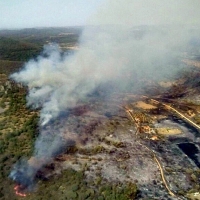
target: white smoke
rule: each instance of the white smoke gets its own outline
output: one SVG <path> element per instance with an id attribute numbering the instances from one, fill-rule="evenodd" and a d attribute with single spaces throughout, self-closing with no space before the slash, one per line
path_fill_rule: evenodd
<path id="1" fill-rule="evenodd" d="M 84 97 L 93 90 L 96 86 L 109 80 L 116 80 L 117 85 L 121 83 L 122 75 L 126 72 L 133 72 L 133 79 L 137 76 L 138 78 L 149 76 L 156 78 L 162 78 L 165 73 L 174 73 L 175 69 L 171 72 L 172 69 L 167 69 L 170 62 L 174 57 L 180 56 L 181 47 L 183 51 L 192 35 L 191 32 L 195 25 L 200 25 L 200 12 L 197 10 L 199 1 L 179 0 L 175 1 L 171 0 L 142 0 L 144 1 L 133 0 L 119 1 L 109 0 L 100 8 L 98 12 L 91 21 L 95 26 L 86 27 L 80 40 L 80 49 L 75 55 L 62 57 L 58 46 L 45 46 L 44 51 L 47 56 L 40 56 L 36 61 L 32 60 L 25 64 L 25 68 L 21 71 L 12 75 L 12 78 L 19 82 L 23 83 L 29 87 L 28 104 L 37 107 L 42 105 L 41 116 L 41 120 L 42 124 L 46 124 L 52 118 L 57 117 L 60 111 L 76 105 L 76 102 Z M 141 31 L 142 27 L 135 27 L 135 25 L 152 25 Z M 152 29 L 147 34 L 148 28 Z M 138 36 L 133 35 L 138 33 Z"/>
<path id="2" fill-rule="evenodd" d="M 50 120 L 59 116 L 60 112 L 69 108 L 76 106 L 77 102 L 83 99 L 100 85 L 112 81 L 118 87 L 123 84 L 130 86 L 129 81 L 136 80 L 140 80 L 146 78 L 158 80 L 175 75 L 179 69 L 175 61 L 179 60 L 187 48 L 191 39 L 197 35 L 200 22 L 199 0 L 142 0 L 108 0 L 103 5 L 95 16 L 89 21 L 93 26 L 87 26 L 83 32 L 79 42 L 80 47 L 78 51 L 70 55 L 62 54 L 60 48 L 56 45 L 44 46 L 44 52 L 35 60 L 31 60 L 25 64 L 24 68 L 20 72 L 16 73 L 11 76 L 16 82 L 21 82 L 29 87 L 29 93 L 27 97 L 27 104 L 37 108 L 41 108 L 40 119 L 41 117 L 41 125 L 46 125 Z M 44 136 L 40 136 L 36 143 L 36 148 L 35 152 L 44 152 L 48 150 L 38 148 L 48 148 L 49 153 L 47 155 L 52 155 L 50 145 L 42 145 L 40 139 Z M 140 83 L 135 81 L 133 87 L 137 88 L 141 87 Z M 55 151 L 55 145 L 53 151 Z"/>
<path id="3" fill-rule="evenodd" d="M 58 116 L 59 112 L 67 108 L 75 106 L 78 100 L 83 98 L 100 84 L 110 80 L 115 80 L 119 85 L 123 80 L 123 75 L 128 72 L 133 72 L 133 77 L 131 78 L 148 76 L 156 78 L 161 77 L 169 69 L 162 68 L 172 57 L 180 53 L 180 49 L 173 49 L 176 48 L 182 47 L 185 42 L 181 43 L 180 42 L 180 34 L 176 37 L 170 38 L 168 35 L 161 37 L 160 33 L 149 34 L 140 40 L 136 40 L 134 37 L 134 30 L 132 31 L 124 27 L 112 26 L 111 28 L 105 27 L 97 27 L 86 30 L 81 38 L 83 42 L 78 52 L 74 55 L 62 57 L 58 46 L 45 46 L 44 50 L 46 53 L 45 57 L 41 56 L 34 60 L 27 62 L 23 70 L 18 73 L 13 74 L 11 77 L 17 81 L 21 82 L 29 87 L 28 104 L 37 107 L 42 107 L 41 114 L 41 120 L 43 124 L 47 123 L 50 119 Z M 174 45 L 174 39 L 179 43 Z M 158 72 L 155 74 L 155 69 Z"/>
<path id="4" fill-rule="evenodd" d="M 86 28 L 81 38 L 80 50 L 76 53 L 70 56 L 62 56 L 58 46 L 56 45 L 44 46 L 45 56 L 39 56 L 36 60 L 32 60 L 25 64 L 24 69 L 18 73 L 13 74 L 11 77 L 18 82 L 21 82 L 29 87 L 28 104 L 37 107 L 42 107 L 41 114 L 41 123 L 46 124 L 50 119 L 58 116 L 59 112 L 76 105 L 77 101 L 82 99 L 99 85 L 108 81 L 114 81 L 118 84 L 122 84 L 125 80 L 127 72 L 132 75 L 132 79 L 139 78 L 149 78 L 160 79 L 167 74 L 174 74 L 177 69 L 168 69 L 168 65 L 175 57 L 180 56 L 181 51 L 180 48 L 184 49 L 190 37 L 189 33 L 185 31 L 181 32 L 180 28 L 176 29 L 166 28 L 162 28 L 162 30 L 154 30 L 147 33 L 145 31 L 137 30 L 124 26 L 117 26 L 113 25 L 109 27 L 105 26 Z"/>

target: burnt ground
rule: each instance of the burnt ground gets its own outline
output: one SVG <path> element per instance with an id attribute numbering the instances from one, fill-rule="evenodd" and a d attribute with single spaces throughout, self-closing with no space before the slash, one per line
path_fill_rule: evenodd
<path id="1" fill-rule="evenodd" d="M 153 104 L 150 100 L 152 98 L 175 108 L 197 124 L 200 124 L 200 103 L 199 60 L 192 60 L 188 59 L 182 61 L 193 70 L 186 70 L 177 81 L 168 81 L 153 84 L 144 79 L 142 85 L 146 84 L 145 89 L 138 96 L 126 93 L 112 95 L 109 102 L 95 97 L 91 100 L 87 99 L 86 103 L 81 103 L 75 108 L 65 112 L 49 126 L 44 127 L 43 133 L 53 136 L 58 134 L 61 141 L 61 148 L 55 151 L 52 159 L 48 164 L 38 171 L 35 178 L 37 183 L 36 189 L 25 197 L 15 196 L 13 188 L 15 183 L 8 178 L 13 164 L 23 156 L 31 157 L 33 141 L 38 133 L 38 128 L 32 126 L 37 124 L 36 114 L 25 108 L 24 92 L 17 97 L 7 79 L 5 85 L 0 87 L 1 99 L 0 111 L 1 133 L 1 141 L 8 142 L 0 145 L 1 156 L 0 176 L 1 180 L 0 191 L 0 199 L 82 199 L 108 200 L 119 199 L 200 199 L 200 171 L 199 167 L 200 153 L 200 140 L 199 131 L 175 113 L 163 108 L 162 104 L 158 105 Z M 39 53 L 46 41 L 59 43 L 62 49 L 73 50 L 77 41 L 79 31 L 74 30 L 74 35 L 59 36 L 56 30 L 40 30 L 40 37 L 35 33 L 39 30 L 26 30 L 21 31 L 16 38 L 15 32 L 1 33 L 2 37 L 8 36 L 16 39 L 20 36 L 20 41 L 24 40 L 24 44 L 31 47 L 31 55 L 23 52 L 27 50 L 20 51 L 22 42 L 18 44 L 20 49 L 13 54 L 11 46 L 4 52 L 4 57 L 1 61 L 1 75 L 0 80 L 5 79 L 5 75 L 17 70 L 21 66 L 22 62 Z M 172 197 L 164 184 L 158 164 L 155 160 L 156 155 L 163 169 L 164 175 L 170 190 L 177 195 Z M 121 105 L 128 107 L 135 118 L 140 120 L 139 131 L 133 120 Z M 35 158 L 30 158 L 29 163 L 33 162 Z M 146 94 L 147 98 L 142 97 L 141 94 Z M 69 30 L 59 30 L 63 33 Z M 31 38 L 26 36 L 31 34 Z"/>
<path id="2" fill-rule="evenodd" d="M 173 113 L 166 110 L 161 106 L 152 104 L 149 100 L 143 97 L 130 95 L 129 94 L 117 97 L 118 103 L 115 97 L 115 103 L 111 103 L 99 101 L 93 101 L 87 106 L 83 104 L 63 114 L 61 118 L 53 123 L 54 130 L 50 127 L 46 126 L 46 130 L 50 128 L 52 133 L 62 132 L 62 140 L 74 140 L 76 145 L 63 150 L 63 152 L 59 152 L 57 157 L 52 163 L 55 167 L 51 170 L 44 168 L 41 176 L 47 178 L 53 174 L 59 174 L 62 170 L 71 169 L 84 172 L 85 180 L 91 187 L 97 190 L 103 185 L 109 183 L 112 185 L 121 183 L 125 184 L 134 183 L 138 186 L 137 199 L 187 199 L 189 193 L 197 195 L 200 188 L 200 133 L 190 124 Z M 121 106 L 122 98 L 124 102 L 128 102 L 124 104 L 132 112 L 134 117 L 140 121 L 141 128 L 137 130 L 135 123 Z M 170 190 L 177 196 L 172 196 L 167 189 L 161 177 L 161 171 L 150 150 L 152 150 L 157 157 L 163 169 L 164 175 Z M 187 117 L 189 110 L 184 110 L 183 112 Z M 197 115 L 193 113 L 193 118 Z"/>
<path id="3" fill-rule="evenodd" d="M 160 199 L 192 199 L 199 198 L 200 184 L 200 135 L 198 127 L 200 123 L 199 71 L 192 72 L 188 75 L 183 74 L 182 77 L 168 87 L 163 87 L 163 83 L 150 85 L 148 92 L 141 92 L 139 96 L 132 93 L 113 93 L 110 97 L 105 99 L 98 96 L 93 95 L 89 97 L 83 102 L 79 102 L 76 108 L 70 109 L 62 113 L 59 118 L 53 121 L 48 125 L 42 128 L 42 134 L 47 135 L 47 139 L 53 140 L 54 136 L 58 135 L 61 146 L 53 152 L 51 161 L 37 172 L 35 178 L 39 186 L 35 191 L 26 197 L 26 199 L 36 199 L 39 195 L 44 196 L 42 190 L 46 191 L 50 195 L 54 195 L 54 189 L 61 195 L 58 199 Z M 171 106 L 195 123 L 197 127 L 190 123 L 175 112 L 163 105 Z M 28 161 L 32 166 L 37 165 L 38 160 L 34 163 L 34 157 Z M 16 196 L 14 199 L 22 198 Z M 176 196 L 171 196 L 172 192 Z"/>
<path id="4" fill-rule="evenodd" d="M 40 180 L 51 180 L 51 176 L 57 176 L 66 170 L 73 169 L 74 171 L 83 173 L 84 177 L 82 181 L 102 199 L 120 199 L 112 191 L 125 185 L 134 184 L 134 188 L 137 184 L 137 193 L 125 194 L 125 199 L 164 199 L 198 199 L 200 195 L 200 130 L 199 125 L 200 101 L 198 79 L 198 72 L 191 71 L 190 76 L 182 74 L 181 77 L 167 88 L 160 84 L 149 85 L 151 92 L 151 97 L 146 91 L 146 96 L 142 95 L 136 95 L 132 93 L 114 93 L 106 100 L 94 95 L 89 97 L 85 102 L 81 102 L 74 108 L 61 113 L 60 117 L 43 128 L 43 134 L 47 134 L 58 135 L 63 142 L 60 149 L 53 154 L 55 158 L 45 167 L 38 171 L 36 177 Z M 106 185 L 110 185 L 111 189 L 101 190 Z M 79 200 L 79 189 L 74 194 Z M 90 199 L 95 199 L 94 195 L 90 194 Z M 188 119 L 182 117 L 179 112 Z M 187 120 L 191 120 L 194 124 Z"/>

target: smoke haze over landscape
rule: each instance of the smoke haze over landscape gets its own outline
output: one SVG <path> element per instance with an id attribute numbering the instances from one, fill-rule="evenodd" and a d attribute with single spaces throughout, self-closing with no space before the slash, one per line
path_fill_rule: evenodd
<path id="1" fill-rule="evenodd" d="M 35 152 L 33 156 L 37 157 L 38 152 L 45 152 L 48 158 L 52 157 L 56 148 L 60 148 L 59 139 L 55 139 L 53 147 L 46 151 L 46 140 L 43 140 L 44 135 L 42 126 L 50 124 L 52 120 L 58 117 L 61 112 L 69 108 L 73 108 L 80 101 L 84 99 L 98 87 L 104 84 L 106 92 L 106 84 L 110 82 L 118 87 L 125 85 L 124 88 L 132 87 L 132 82 L 135 89 L 143 87 L 138 80 L 147 79 L 158 81 L 167 78 L 174 77 L 182 68 L 175 65 L 183 54 L 193 38 L 197 36 L 198 25 L 200 24 L 200 14 L 198 10 L 198 1 L 180 0 L 175 1 L 169 0 L 149 0 L 139 1 L 135 0 L 119 1 L 110 0 L 102 5 L 94 16 L 87 22 L 93 26 L 86 26 L 79 40 L 79 50 L 69 55 L 62 52 L 57 44 L 51 44 L 44 47 L 43 53 L 36 59 L 28 61 L 20 72 L 12 74 L 11 78 L 28 86 L 29 92 L 27 98 L 27 104 L 35 108 L 41 108 L 40 115 L 40 124 L 41 134 L 36 141 Z M 58 132 L 58 138 L 61 133 Z"/>
<path id="2" fill-rule="evenodd" d="M 38 106 L 42 106 L 41 117 L 43 123 L 47 122 L 49 118 L 58 116 L 60 111 L 69 107 L 73 107 L 79 99 L 83 98 L 93 90 L 100 84 L 110 80 L 115 80 L 118 84 L 122 84 L 124 80 L 122 74 L 128 72 L 132 72 L 133 78 L 151 77 L 158 80 L 167 74 L 174 75 L 177 69 L 168 69 L 170 63 L 173 66 L 173 62 L 185 49 L 194 35 L 192 31 L 196 28 L 194 24 L 199 23 L 200 19 L 199 12 L 195 12 L 196 8 L 195 0 L 192 5 L 188 0 L 174 2 L 170 1 L 161 1 L 153 0 L 145 2 L 129 1 L 125 2 L 119 1 L 110 1 L 101 8 L 98 14 L 94 17 L 93 22 L 96 26 L 86 27 L 80 39 L 80 50 L 71 56 L 62 56 L 58 46 L 55 45 L 45 46 L 43 54 L 36 59 L 38 60 L 32 60 L 25 64 L 25 68 L 21 72 L 11 75 L 15 80 L 29 86 L 30 90 L 28 98 L 28 105 Z M 153 25 L 150 30 L 141 27 L 135 27 L 135 25 Z"/>

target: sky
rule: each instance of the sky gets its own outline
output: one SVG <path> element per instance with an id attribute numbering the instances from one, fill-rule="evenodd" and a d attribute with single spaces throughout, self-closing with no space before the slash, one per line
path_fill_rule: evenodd
<path id="1" fill-rule="evenodd" d="M 0 0 L 0 29 L 30 28 L 35 27 L 47 27 L 72 26 L 83 25 L 87 24 L 88 19 L 93 15 L 104 0 L 44 0 Z"/>
<path id="2" fill-rule="evenodd" d="M 95 14 L 95 16 L 90 19 L 92 24 L 112 24 L 131 25 L 129 26 L 138 25 L 176 25 L 180 24 L 185 25 L 195 25 L 200 24 L 200 14 L 199 10 L 200 6 L 200 0 L 107 0 L 103 7 L 102 5 L 99 10 Z"/>
<path id="3" fill-rule="evenodd" d="M 191 24 L 191 23 L 195 24 L 200 21 L 199 0 L 175 0 L 142 0 L 144 1 L 136 0 L 71 0 L 0 0 L 0 29 L 13 29 L 41 27 L 51 27 L 74 26 L 105 24 L 113 24 L 117 23 L 119 24 L 144 25 L 148 24 L 152 25 L 157 24 L 169 23 L 169 24 L 182 22 Z"/>

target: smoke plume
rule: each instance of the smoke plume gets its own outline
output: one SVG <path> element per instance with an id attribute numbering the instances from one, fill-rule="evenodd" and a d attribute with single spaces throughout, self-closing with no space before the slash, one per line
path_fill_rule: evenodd
<path id="1" fill-rule="evenodd" d="M 35 172 L 49 160 L 62 147 L 69 144 L 62 144 L 61 134 L 62 130 L 47 135 L 43 127 L 47 125 L 52 127 L 51 121 L 59 117 L 60 113 L 68 109 L 76 106 L 78 102 L 84 99 L 98 87 L 103 85 L 105 92 L 110 83 L 120 90 L 126 90 L 132 88 L 136 91 L 143 86 L 139 80 L 146 79 L 157 81 L 175 76 L 182 68 L 179 62 L 188 48 L 191 40 L 198 36 L 199 31 L 197 27 L 200 23 L 200 13 L 198 9 L 199 0 L 189 0 L 145 0 L 141 1 L 137 0 L 109 0 L 104 3 L 89 22 L 90 25 L 86 26 L 79 40 L 79 50 L 69 55 L 62 52 L 57 44 L 52 44 L 45 46 L 42 54 L 35 59 L 27 62 L 21 71 L 12 75 L 11 78 L 28 86 L 29 90 L 27 97 L 27 105 L 36 108 L 41 108 L 40 115 L 40 135 L 36 141 L 34 155 L 39 160 L 44 160 L 35 168 L 29 161 L 22 165 L 16 165 L 14 171 L 10 174 L 14 180 L 19 179 L 16 171 L 30 171 L 29 176 L 33 179 Z M 26 165 L 30 166 L 28 169 Z"/>

